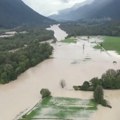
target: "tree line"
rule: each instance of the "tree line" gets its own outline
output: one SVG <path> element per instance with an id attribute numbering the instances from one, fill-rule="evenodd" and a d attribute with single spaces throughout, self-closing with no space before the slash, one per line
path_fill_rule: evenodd
<path id="1" fill-rule="evenodd" d="M 38 42 L 34 42 L 32 43 L 26 47 L 19 50 L 15 52 L 0 52 L 0 83 L 4 84 L 16 79 L 18 75 L 19 75 L 29 68 L 36 65 L 42 61 L 48 58 L 49 58 L 49 57 L 52 53 L 53 48 L 47 43 L 39 44 Z"/>
<path id="2" fill-rule="evenodd" d="M 112 21 L 108 22 L 110 21 L 104 22 L 96 22 L 86 21 L 88 22 L 82 21 L 83 22 L 79 21 L 77 22 L 71 22 L 63 23 L 60 25 L 61 29 L 65 30 L 69 35 L 70 36 L 74 36 L 87 35 L 85 36 L 92 35 L 99 35 L 114 36 L 120 36 L 120 22 Z"/>
<path id="3" fill-rule="evenodd" d="M 46 28 L 29 28 L 25 29 L 21 28 L 23 29 L 15 29 L 17 30 L 17 34 L 15 36 L 7 38 L 0 38 L 0 83 L 4 84 L 16 79 L 18 75 L 19 75 L 29 68 L 36 65 L 42 61 L 48 58 L 52 54 L 53 48 L 50 44 L 46 43 L 40 43 L 40 42 L 52 39 L 54 38 L 54 34 L 52 31 L 48 31 L 44 29 Z M 24 34 L 19 31 L 28 31 Z"/>
<path id="4" fill-rule="evenodd" d="M 120 70 L 116 70 L 111 69 L 107 70 L 104 74 L 102 74 L 101 78 L 99 78 L 95 77 L 88 81 L 85 81 L 82 85 L 78 86 L 73 86 L 74 89 L 77 90 L 89 91 L 93 91 L 93 100 L 98 104 L 100 104 L 106 107 L 112 108 L 112 107 L 104 98 L 104 93 L 103 89 L 120 89 Z"/>
<path id="5" fill-rule="evenodd" d="M 91 81 L 86 81 L 80 86 L 74 86 L 74 89 L 77 90 L 93 91 L 94 91 L 99 84 L 101 86 L 105 89 L 120 89 L 120 70 L 116 70 L 110 69 L 105 72 L 107 73 L 105 73 L 100 77 L 102 78 L 95 77 L 90 80 Z"/>
<path id="6" fill-rule="evenodd" d="M 24 47 L 24 46 L 29 44 L 33 41 L 38 42 L 40 42 L 52 39 L 54 38 L 54 33 L 52 31 L 48 31 L 43 28 L 28 28 L 25 34 L 19 32 L 19 29 L 18 32 L 15 36 L 7 38 L 0 38 L 0 51 L 6 51 L 10 50 Z"/>

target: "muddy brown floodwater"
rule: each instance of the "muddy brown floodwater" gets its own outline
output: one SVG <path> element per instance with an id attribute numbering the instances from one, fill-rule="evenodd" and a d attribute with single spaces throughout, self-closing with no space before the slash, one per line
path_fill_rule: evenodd
<path id="1" fill-rule="evenodd" d="M 90 80 L 92 78 L 97 76 L 100 77 L 102 73 L 104 73 L 107 69 L 112 68 L 116 69 L 120 68 L 120 56 L 115 54 L 108 54 L 103 51 L 93 49 L 94 43 L 95 45 L 94 41 L 98 41 L 101 39 L 98 37 L 91 37 L 89 41 L 88 42 L 87 37 L 77 37 L 78 41 L 76 44 L 66 44 L 61 42 L 57 42 L 57 43 L 53 45 L 54 49 L 53 55 L 53 59 L 48 59 L 34 67 L 29 69 L 18 77 L 17 80 L 14 81 L 8 84 L 2 85 L 0 85 L 0 120 L 12 120 L 18 115 L 22 112 L 26 111 L 28 109 L 41 99 L 40 93 L 39 93 L 42 88 L 47 88 L 51 91 L 53 96 L 72 97 L 86 99 L 92 98 L 92 93 L 90 92 L 74 91 L 72 87 L 73 85 L 77 85 L 82 83 L 82 82 L 86 80 Z M 120 107 L 120 103 L 119 105 L 120 97 L 120 92 L 119 90 L 117 91 L 105 91 L 105 95 L 106 97 L 110 102 L 113 108 L 112 109 L 106 108 L 99 106 L 99 109 L 93 114 L 92 118 L 89 119 L 94 120 L 120 120 L 120 113 L 119 115 Z M 55 30 L 55 33 L 59 39 L 59 41 L 63 39 L 63 35 L 65 38 L 67 34 L 64 31 L 60 30 L 59 25 L 55 25 L 48 29 L 50 29 Z M 60 82 L 63 78 L 66 82 L 66 86 L 65 89 L 61 89 Z M 118 61 L 116 65 L 113 64 L 113 60 L 114 60 Z M 57 29 L 59 34 L 57 34 Z M 84 50 L 83 47 L 83 43 L 84 45 Z"/>

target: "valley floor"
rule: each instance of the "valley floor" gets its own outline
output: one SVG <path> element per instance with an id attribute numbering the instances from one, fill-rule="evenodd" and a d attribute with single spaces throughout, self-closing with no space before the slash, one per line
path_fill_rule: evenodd
<path id="1" fill-rule="evenodd" d="M 78 85 L 83 83 L 84 81 L 89 80 L 94 77 L 99 77 L 107 70 L 111 68 L 115 69 L 119 69 L 120 67 L 120 56 L 115 54 L 108 54 L 105 52 L 100 50 L 96 50 L 94 47 L 95 45 L 95 41 L 99 41 L 102 39 L 98 37 L 91 37 L 89 41 L 86 37 L 78 37 L 77 39 L 77 43 L 73 43 L 67 44 L 69 43 L 58 42 L 55 44 L 53 44 L 54 49 L 53 58 L 51 59 L 46 60 L 38 65 L 34 67 L 29 69 L 18 77 L 17 80 L 5 85 L 0 85 L 0 106 L 1 104 L 0 113 L 0 120 L 13 120 L 16 116 L 29 109 L 41 99 L 40 92 L 41 88 L 48 88 L 51 92 L 53 96 L 58 97 L 68 97 L 72 98 L 91 99 L 94 93 L 90 92 L 76 91 L 73 90 L 73 85 Z M 106 108 L 99 106 L 98 110 L 94 113 L 91 119 L 92 120 L 119 120 L 120 118 L 120 113 L 119 115 L 120 107 L 120 103 L 119 105 L 120 97 L 120 90 L 110 91 L 106 91 L 105 89 L 105 97 L 110 103 L 112 107 L 112 109 Z M 63 78 L 66 82 L 66 87 L 65 89 L 61 89 L 60 82 Z M 114 60 L 118 62 L 115 66 L 113 63 Z M 63 36 L 60 33 L 59 36 Z M 83 46 L 84 44 L 84 48 L 83 50 Z"/>

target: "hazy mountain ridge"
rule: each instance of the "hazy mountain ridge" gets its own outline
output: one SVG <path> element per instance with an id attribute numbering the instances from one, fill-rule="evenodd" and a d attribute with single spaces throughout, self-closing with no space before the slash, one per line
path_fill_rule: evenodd
<path id="1" fill-rule="evenodd" d="M 50 24 L 54 22 L 54 21 L 39 14 L 30 8 L 21 1 L 23 0 L 0 0 L 0 27 L 14 27 L 24 25 L 35 25 L 46 24 Z"/>
<path id="2" fill-rule="evenodd" d="M 59 13 L 58 15 L 54 15 L 50 16 L 50 18 L 58 20 L 71 20 L 73 21 L 81 19 L 100 19 L 109 18 L 117 20 L 119 20 L 120 18 L 119 11 L 120 13 L 120 1 L 118 0 L 103 0 L 97 1 L 99 0 L 95 0 L 89 4 L 87 4 L 87 3 L 81 6 L 76 9 L 74 9 L 75 7 L 74 5 L 73 8 L 69 9 L 69 11 L 67 10 L 64 11 L 64 10 Z"/>

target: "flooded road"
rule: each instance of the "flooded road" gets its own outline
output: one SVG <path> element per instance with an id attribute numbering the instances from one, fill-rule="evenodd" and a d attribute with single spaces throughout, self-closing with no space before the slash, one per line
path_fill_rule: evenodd
<path id="1" fill-rule="evenodd" d="M 96 50 L 92 47 L 96 44 L 95 43 L 94 41 L 98 41 L 101 39 L 97 37 L 91 37 L 90 40 L 87 40 L 87 37 L 77 37 L 78 41 L 76 44 L 70 43 L 72 44 L 61 43 L 63 42 L 58 42 L 55 44 L 53 44 L 54 50 L 52 59 L 48 59 L 34 67 L 29 69 L 25 72 L 19 76 L 17 80 L 5 85 L 0 85 L 0 120 L 13 120 L 16 116 L 28 109 L 41 99 L 40 92 L 41 88 L 47 88 L 51 91 L 53 96 L 72 97 L 87 99 L 92 98 L 92 93 L 90 92 L 74 91 L 72 86 L 82 84 L 83 81 L 88 80 L 89 80 L 94 77 L 100 77 L 102 73 L 103 73 L 110 68 L 119 69 L 120 67 L 120 57 L 117 55 L 112 54 L 112 55 L 100 50 Z M 116 107 L 120 108 L 120 106 L 115 105 L 119 102 L 116 100 L 120 100 L 120 91 L 114 91 L 108 92 L 106 90 L 106 98 L 112 103 L 113 100 L 113 109 L 109 109 L 101 107 L 100 108 L 94 115 L 92 120 L 98 120 L 95 116 L 99 116 L 102 110 L 101 109 L 105 110 L 107 109 L 106 115 L 107 114 L 111 114 L 111 110 L 116 110 L 116 114 L 120 117 L 119 113 L 117 112 L 118 110 Z M 66 33 L 64 31 L 58 33 L 60 34 L 56 34 L 59 39 L 59 41 L 63 39 L 63 36 L 66 37 Z M 64 79 L 66 81 L 66 85 L 65 89 L 61 89 L 60 82 L 60 81 Z M 55 25 L 50 28 L 56 31 L 60 31 L 60 27 Z M 113 60 L 117 61 L 116 65 L 113 64 Z M 108 119 L 110 120 L 120 120 L 120 119 L 114 119 L 111 117 L 113 119 Z M 107 119 L 99 119 L 102 120 L 107 120 Z M 84 44 L 84 48 L 83 50 L 83 46 Z M 110 96 L 112 95 L 113 97 Z"/>

